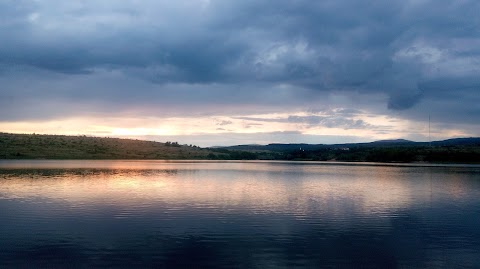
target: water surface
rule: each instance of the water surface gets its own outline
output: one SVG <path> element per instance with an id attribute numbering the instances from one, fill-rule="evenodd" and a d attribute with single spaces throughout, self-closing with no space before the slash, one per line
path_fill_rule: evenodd
<path id="1" fill-rule="evenodd" d="M 295 162 L 232 162 L 106 161 L 0 161 L 0 267 L 90 268 L 95 267 L 190 267 L 211 268 L 230 267 L 253 268 L 287 267 L 360 268 L 480 268 L 480 166 L 447 166 L 397 165 Z"/>

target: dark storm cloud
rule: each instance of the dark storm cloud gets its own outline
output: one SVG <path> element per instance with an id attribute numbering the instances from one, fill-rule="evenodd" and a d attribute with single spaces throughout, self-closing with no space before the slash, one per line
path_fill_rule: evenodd
<path id="1" fill-rule="evenodd" d="M 268 103 L 284 106 L 296 101 L 290 96 L 282 97 L 275 94 L 280 84 L 293 90 L 300 100 L 304 90 L 310 91 L 309 100 L 321 99 L 327 93 L 385 95 L 385 106 L 394 111 L 405 111 L 406 116 L 416 117 L 424 112 L 421 106 L 427 104 L 441 113 L 441 104 L 448 103 L 451 118 L 472 120 L 480 117 L 478 106 L 480 85 L 477 78 L 480 70 L 480 1 L 311 1 L 303 0 L 253 1 L 120 1 L 21 1 L 0 1 L 0 66 L 0 77 L 5 83 L 1 90 L 1 103 L 14 103 L 7 100 L 28 98 L 31 102 L 54 99 L 67 102 L 101 103 L 104 109 L 114 111 L 116 105 L 124 107 L 128 104 L 153 103 L 212 105 L 238 103 L 256 105 Z M 31 91 L 18 88 L 19 81 L 34 77 L 30 82 L 37 88 Z M 107 71 L 119 75 L 105 80 L 97 78 Z M 79 89 L 73 84 L 82 76 L 85 88 Z M 24 75 L 29 72 L 39 73 L 49 71 L 47 77 Z M 30 70 L 19 75 L 15 68 Z M 54 107 L 48 111 L 55 115 Z"/>
<path id="2" fill-rule="evenodd" d="M 388 108 L 396 110 L 402 110 L 407 109 L 413 106 L 420 101 L 421 97 L 421 94 L 417 93 L 418 94 L 406 94 L 399 92 L 400 93 L 395 93 L 390 96 L 388 104 Z"/>

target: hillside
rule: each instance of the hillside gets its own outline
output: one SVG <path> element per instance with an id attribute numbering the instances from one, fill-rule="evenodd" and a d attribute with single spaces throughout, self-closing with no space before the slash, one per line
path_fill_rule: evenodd
<path id="1" fill-rule="evenodd" d="M 194 146 L 179 145 L 176 143 L 164 143 L 129 139 L 109 138 L 104 138 L 81 136 L 46 135 L 24 134 L 16 134 L 0 133 L 0 159 L 208 159 L 212 151 Z"/>

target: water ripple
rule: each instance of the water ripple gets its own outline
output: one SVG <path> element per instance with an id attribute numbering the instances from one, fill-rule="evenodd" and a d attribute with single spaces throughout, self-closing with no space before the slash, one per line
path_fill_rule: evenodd
<path id="1" fill-rule="evenodd" d="M 436 167 L 337 165 L 308 163 L 232 162 L 127 162 L 121 161 L 49 162 L 22 162 L 0 169 L 0 267 L 198 267 L 221 268 L 227 267 L 266 268 L 270 267 L 419 268 L 479 267 L 480 245 L 480 174 L 477 167 Z"/>

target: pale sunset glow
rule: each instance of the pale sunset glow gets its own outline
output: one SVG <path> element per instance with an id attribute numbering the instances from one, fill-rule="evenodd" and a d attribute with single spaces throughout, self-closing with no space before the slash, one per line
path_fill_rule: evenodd
<path id="1" fill-rule="evenodd" d="M 206 143 L 195 138 L 199 136 L 207 136 L 222 135 L 227 137 L 233 134 L 263 134 L 268 136 L 273 132 L 287 132 L 301 136 L 324 137 L 340 136 L 353 138 L 355 141 L 366 142 L 378 139 L 393 139 L 406 136 L 425 137 L 428 133 L 428 127 L 425 122 L 418 122 L 382 115 L 367 114 L 363 112 L 343 118 L 339 118 L 330 113 L 324 114 L 305 112 L 294 112 L 292 113 L 280 113 L 256 114 L 241 116 L 174 117 L 168 118 L 153 117 L 145 118 L 140 117 L 136 118 L 71 118 L 48 121 L 18 122 L 0 123 L 0 129 L 7 132 L 20 133 L 54 134 L 67 135 L 82 135 L 106 137 L 133 138 L 152 138 L 157 141 L 178 140 L 182 143 L 197 143 L 202 146 L 211 146 L 224 144 Z M 440 139 L 451 137 L 468 136 L 474 134 L 459 130 L 452 129 L 444 132 L 435 131 L 431 134 L 433 138 Z M 328 140 L 320 142 L 330 142 Z"/>
<path id="2" fill-rule="evenodd" d="M 122 163 L 123 173 L 113 175 L 106 172 L 98 172 L 97 176 L 103 173 L 104 179 L 95 181 L 86 181 L 80 176 L 65 178 L 61 174 L 44 181 L 43 187 L 32 183 L 32 178 L 21 178 L 0 182 L 0 187 L 5 197 L 37 195 L 45 199 L 68 201 L 73 205 L 85 203 L 89 201 L 101 201 L 116 204 L 123 207 L 135 205 L 141 205 L 159 196 L 173 204 L 219 204 L 223 207 L 233 207 L 237 205 L 248 205 L 256 211 L 280 211 L 295 200 L 295 210 L 297 215 L 312 213 L 309 207 L 309 200 L 297 200 L 295 196 L 306 197 L 320 201 L 339 196 L 354 196 L 361 197 L 362 202 L 357 209 L 364 214 L 380 214 L 392 210 L 404 208 L 409 206 L 409 189 L 405 182 L 398 180 L 392 181 L 385 175 L 380 174 L 375 180 L 375 184 L 380 184 L 384 181 L 390 187 L 381 195 L 373 192 L 368 184 L 373 179 L 366 177 L 361 177 L 361 172 L 356 180 L 352 182 L 344 182 L 341 188 L 334 186 L 328 181 L 319 181 L 317 177 L 308 178 L 299 185 L 292 186 L 279 184 L 276 180 L 270 180 L 258 181 L 253 178 L 246 178 L 247 185 L 242 181 L 234 181 L 227 185 L 219 178 L 204 179 L 199 186 L 195 169 L 188 171 L 177 170 L 177 166 L 161 163 L 155 164 L 165 169 L 163 173 L 157 171 L 155 178 L 128 172 L 129 168 L 129 163 Z M 184 175 L 184 179 L 180 180 L 176 177 L 178 173 Z M 134 163 L 131 169 L 138 168 L 138 164 Z M 129 193 L 142 194 L 130 197 Z M 383 211 L 371 212 L 380 207 Z M 109 190 L 109 196 L 105 196 L 105 190 Z M 335 210 L 343 210 L 341 205 Z M 120 199 L 127 195 L 129 199 Z M 365 167 L 358 170 L 364 170 L 369 168 Z M 167 173 L 172 170 L 172 174 Z"/>

